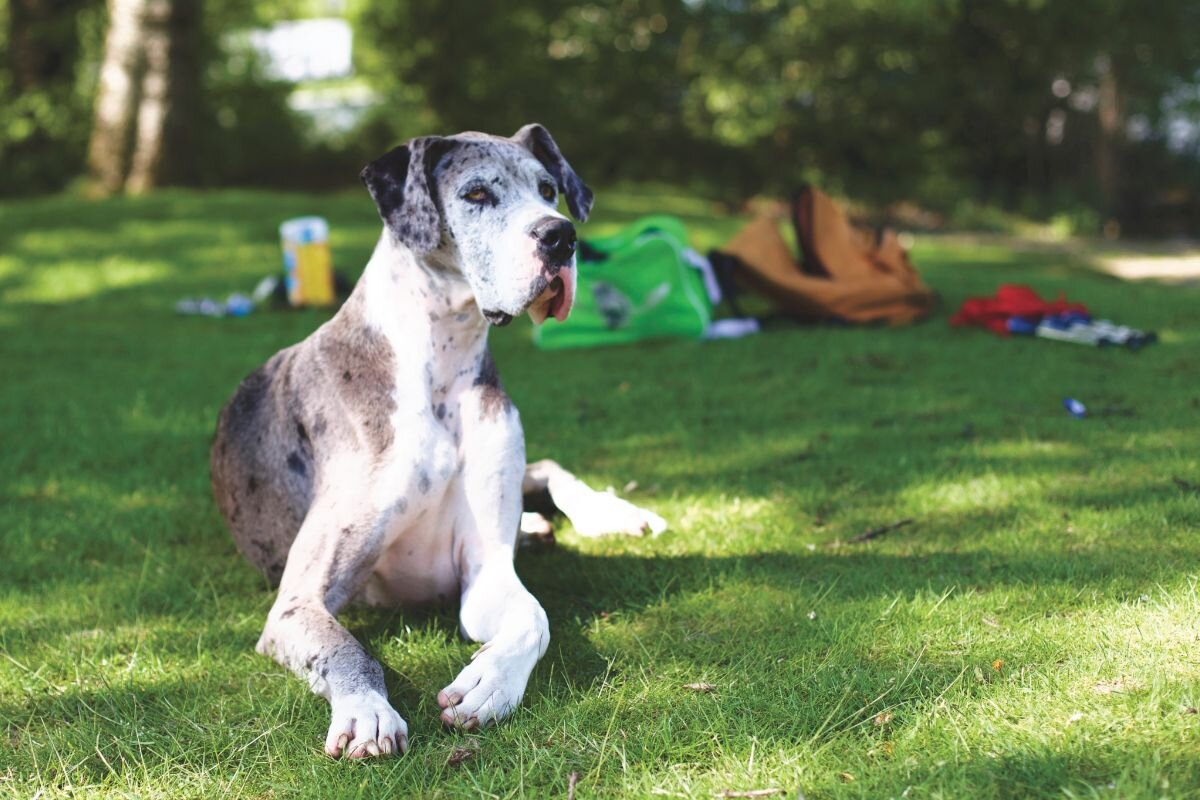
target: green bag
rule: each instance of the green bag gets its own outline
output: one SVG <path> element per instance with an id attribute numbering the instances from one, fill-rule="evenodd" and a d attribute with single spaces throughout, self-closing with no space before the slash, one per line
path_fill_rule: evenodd
<path id="1" fill-rule="evenodd" d="M 684 252 L 688 247 L 685 228 L 680 220 L 669 215 L 643 217 L 613 236 L 588 240 L 584 249 L 593 258 L 587 259 L 581 254 L 577 261 L 578 276 L 575 304 L 565 323 L 548 322 L 534 328 L 534 343 L 542 349 L 561 349 L 626 343 L 650 338 L 671 337 L 699 339 L 711 322 L 712 307 L 699 271 L 688 264 Z"/>

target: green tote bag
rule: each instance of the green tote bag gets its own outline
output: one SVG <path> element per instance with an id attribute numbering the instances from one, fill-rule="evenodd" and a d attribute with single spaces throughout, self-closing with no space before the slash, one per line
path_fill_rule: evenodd
<path id="1" fill-rule="evenodd" d="M 568 320 L 562 324 L 550 321 L 533 329 L 536 346 L 548 350 L 619 344 L 654 338 L 670 337 L 700 339 L 712 320 L 712 308 L 699 271 L 688 264 L 683 252 L 687 249 L 686 231 L 681 221 L 671 216 L 657 215 L 641 218 L 613 236 L 587 240 L 584 250 L 590 258 L 580 255 L 577 261 L 578 277 L 576 299 Z"/>

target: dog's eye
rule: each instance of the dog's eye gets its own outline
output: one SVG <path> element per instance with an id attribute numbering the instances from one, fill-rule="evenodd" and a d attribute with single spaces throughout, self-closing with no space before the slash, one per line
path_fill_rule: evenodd
<path id="1" fill-rule="evenodd" d="M 483 203 L 492 201 L 492 195 L 486 188 L 478 187 L 467 192 L 463 197 L 468 201 L 474 203 Z"/>
<path id="2" fill-rule="evenodd" d="M 552 184 L 545 182 L 541 182 L 539 185 L 539 192 L 544 199 L 548 201 L 553 201 L 555 198 L 555 189 Z"/>

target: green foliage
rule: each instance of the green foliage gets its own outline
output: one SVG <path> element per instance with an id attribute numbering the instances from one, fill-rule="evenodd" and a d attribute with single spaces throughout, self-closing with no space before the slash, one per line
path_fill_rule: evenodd
<path id="1" fill-rule="evenodd" d="M 297 165 L 310 160 L 302 135 L 300 121 L 288 106 L 287 101 L 293 87 L 290 83 L 270 80 L 263 73 L 262 66 L 252 51 L 228 45 L 210 44 L 222 55 L 210 59 L 210 67 L 205 77 L 204 112 L 195 116 L 200 131 L 194 138 L 197 144 L 196 160 L 207 166 L 197 175 L 200 185 L 259 185 L 282 186 L 295 185 L 292 178 Z"/>
<path id="2" fill-rule="evenodd" d="M 18 193 L 61 184 L 80 171 L 80 158 L 62 157 L 62 149 L 78 152 L 86 141 L 87 128 L 78 124 L 80 109 L 76 107 L 70 87 L 29 91 L 13 96 L 5 85 L 0 84 L 0 91 L 12 99 L 0 107 L 0 162 L 5 168 L 4 193 Z"/>
<path id="3" fill-rule="evenodd" d="M 303 124 L 286 105 L 292 85 L 266 78 L 255 54 L 235 38 L 226 37 L 224 32 L 266 24 L 306 12 L 311 4 L 300 0 L 249 4 L 224 0 L 208 0 L 204 5 L 203 27 L 200 33 L 204 83 L 194 103 L 186 108 L 189 150 L 182 157 L 187 162 L 174 170 L 187 183 L 202 185 L 257 185 L 294 186 L 330 182 L 321 178 L 321 164 L 337 172 L 337 183 L 357 171 L 358 152 L 351 162 L 327 152 L 315 152 L 304 139 Z M 0 194 L 28 194 L 60 189 L 83 172 L 92 121 L 92 108 L 107 21 L 104 0 L 61 0 L 52 24 L 34 25 L 29 34 L 37 47 L 56 53 L 55 70 L 35 86 L 18 88 L 11 59 L 0 64 L 0 170 L 4 173 Z M 0 46 L 10 29 L 0 27 Z"/>
<path id="4" fill-rule="evenodd" d="M 615 176 L 660 180 L 728 177 L 734 193 L 756 188 L 739 182 L 734 150 L 688 135 L 684 122 L 681 92 L 689 80 L 691 59 L 698 57 L 689 41 L 688 13 L 682 0 L 567 5 L 551 0 L 516 3 L 363 3 L 356 13 L 361 45 L 360 68 L 387 93 L 400 86 L 417 86 L 438 124 L 447 130 L 474 129 L 506 134 L 531 121 L 542 121 L 575 153 L 585 153 L 590 180 L 605 180 Z M 399 119 L 398 135 L 412 130 L 412 120 Z"/>
<path id="5" fill-rule="evenodd" d="M 356 79 L 382 99 L 350 136 L 314 143 L 287 107 L 288 86 L 267 81 L 228 34 L 292 18 L 330 13 L 323 0 L 206 1 L 204 15 L 206 97 L 189 106 L 198 169 L 188 179 L 205 184 L 325 185 L 351 181 L 362 163 L 415 134 L 473 129 L 505 134 L 534 119 L 549 126 L 590 181 L 659 180 L 719 195 L 732 205 L 756 193 L 783 193 L 809 181 L 878 206 L 909 200 L 946 217 L 967 201 L 1092 228 L 1119 217 L 1127 233 L 1182 232 L 1200 224 L 1200 153 L 1174 153 L 1166 147 L 1167 116 L 1196 110 L 1200 54 L 1192 32 L 1200 28 L 1200 5 L 1191 0 L 1096 0 L 1081 5 L 1060 0 L 660 0 L 352 1 L 347 8 L 355 27 Z M 58 66 L 53 82 L 32 88 L 15 86 L 12 58 L 0 65 L 0 163 L 7 179 L 0 191 L 15 193 L 60 186 L 82 166 L 104 18 L 102 0 L 35 0 L 69 9 L 29 33 Z M 1131 120 L 1143 131 L 1135 142 L 1124 135 Z"/>
<path id="6" fill-rule="evenodd" d="M 1085 206 L 1136 217 L 1150 198 L 1138 177 L 1149 150 L 1157 160 L 1196 176 L 1196 160 L 1166 155 L 1161 139 L 1146 147 L 1112 144 L 1125 168 L 1120 198 L 1106 197 L 1096 180 L 1096 150 L 1102 146 L 1094 101 L 1056 97 L 1050 89 L 1056 79 L 1092 96 L 1105 69 L 1117 76 L 1121 122 L 1137 114 L 1152 127 L 1162 121 L 1162 98 L 1200 68 L 1191 32 L 1200 28 L 1200 6 L 1186 0 L 1150 4 L 1113 0 L 1081 6 L 1063 2 L 960 3 L 953 0 L 685 2 L 681 0 L 599 0 L 585 4 L 530 0 L 499 4 L 460 2 L 361 3 L 357 12 L 362 72 L 385 89 L 418 87 L 441 129 L 476 128 L 502 132 L 536 118 L 586 156 L 588 171 L 601 178 L 698 180 L 733 197 L 761 191 L 781 192 L 808 180 L 879 203 L 913 198 L 937 211 L 950 212 L 964 195 L 1016 209 L 1028 195 L 1056 193 L 1047 216 Z M 1056 114 L 1066 114 L 1062 142 L 1048 141 L 1047 124 Z M 405 135 L 414 126 L 404 119 L 396 132 Z M 1200 213 L 1200 201 L 1192 193 L 1192 213 Z"/>
<path id="7" fill-rule="evenodd" d="M 933 798 L 1194 797 L 1200 781 L 1197 753 L 1200 485 L 1200 310 L 1193 290 L 1112 281 L 1058 255 L 919 239 L 914 259 L 950 308 L 1005 281 L 1027 281 L 1049 296 L 1062 291 L 1127 324 L 1160 330 L 1162 342 L 1136 354 L 949 329 L 945 313 L 910 329 L 803 327 L 727 342 L 665 342 L 583 352 L 535 352 L 525 322 L 494 332 L 491 346 L 525 425 L 530 457 L 556 457 L 599 486 L 638 479 L 632 498 L 666 515 L 673 527 L 658 539 L 581 540 L 567 527 L 554 550 L 518 555 L 518 571 L 549 612 L 553 638 L 520 710 L 500 728 L 467 735 L 439 730 L 435 694 L 470 656 L 451 610 L 351 611 L 346 622 L 383 664 L 392 700 L 411 723 L 413 751 L 389 763 L 334 763 L 320 752 L 328 708 L 302 682 L 252 651 L 273 596 L 223 531 L 208 491 L 207 452 L 217 412 L 241 376 L 325 321 L 324 312 L 260 312 L 239 321 L 178 317 L 169 308 L 181 296 L 247 290 L 278 262 L 277 221 L 316 210 L 331 219 L 336 263 L 353 274 L 369 258 L 380 224 L 364 191 L 342 195 L 164 191 L 152 197 L 85 203 L 59 197 L 0 205 L 0 529 L 0 728 L 6 736 L 0 783 L 11 796 L 54 798 L 564 797 L 570 773 L 578 773 L 578 798 L 713 797 L 726 790 L 786 788 L 789 798 Z M 587 234 L 611 232 L 652 208 L 683 215 L 699 248 L 722 242 L 740 223 L 689 192 L 601 191 Z M 1134 412 L 1073 420 L 1059 406 L 1063 395 Z M 916 522 L 865 544 L 847 543 L 856 533 L 910 517 Z"/>
<path id="8" fill-rule="evenodd" d="M 53 12 L 28 22 L 27 37 L 20 43 L 12 41 L 15 10 L 6 6 L 0 20 L 0 196 L 33 193 L 60 188 L 82 172 L 91 122 L 92 94 L 96 80 L 91 70 L 103 44 L 104 0 L 62 0 L 54 4 Z M 20 52 L 26 53 L 23 71 L 16 68 Z"/>

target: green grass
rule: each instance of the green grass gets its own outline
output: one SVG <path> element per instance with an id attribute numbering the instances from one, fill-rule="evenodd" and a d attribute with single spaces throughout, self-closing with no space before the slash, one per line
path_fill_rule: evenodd
<path id="1" fill-rule="evenodd" d="M 594 351 L 535 353 L 526 322 L 492 336 L 505 383 L 523 414 L 530 458 L 554 457 L 600 486 L 638 480 L 631 498 L 667 516 L 673 528 L 657 539 L 581 540 L 566 529 L 556 550 L 520 555 L 518 570 L 550 615 L 553 640 L 518 714 L 497 729 L 470 735 L 440 731 L 435 696 L 474 649 L 457 638 L 453 610 L 349 613 L 347 622 L 384 664 L 393 701 L 412 727 L 412 752 L 388 763 L 335 763 L 320 753 L 328 709 L 304 685 L 252 649 L 273 596 L 233 549 L 208 496 L 207 448 L 217 411 L 244 374 L 321 323 L 323 312 L 272 312 L 224 321 L 174 316 L 170 306 L 181 296 L 246 290 L 278 264 L 276 224 L 284 217 L 317 211 L 332 220 L 336 262 L 355 274 L 368 257 L 379 227 L 365 192 L 321 197 L 221 191 L 94 203 L 57 198 L 0 206 L 0 651 L 0 793 L 20 797 L 565 797 L 570 773 L 578 773 L 578 797 L 708 797 L 727 789 L 786 788 L 789 798 L 1200 797 L 1200 343 L 1200 289 L 1124 284 L 1053 256 L 918 242 L 914 258 L 946 303 L 930 322 L 906 329 L 793 328 L 728 343 L 663 342 Z M 993 336 L 946 325 L 947 310 L 1008 280 L 1087 302 L 1100 314 L 1161 332 L 1162 342 L 1139 354 Z M 591 233 L 607 232 L 640 213 L 664 210 L 682 215 L 702 247 L 719 243 L 739 226 L 696 199 L 652 190 L 601 193 Z M 1074 420 L 1060 407 L 1063 396 L 1135 413 Z M 915 523 L 865 544 L 845 544 L 855 533 L 909 517 Z"/>

